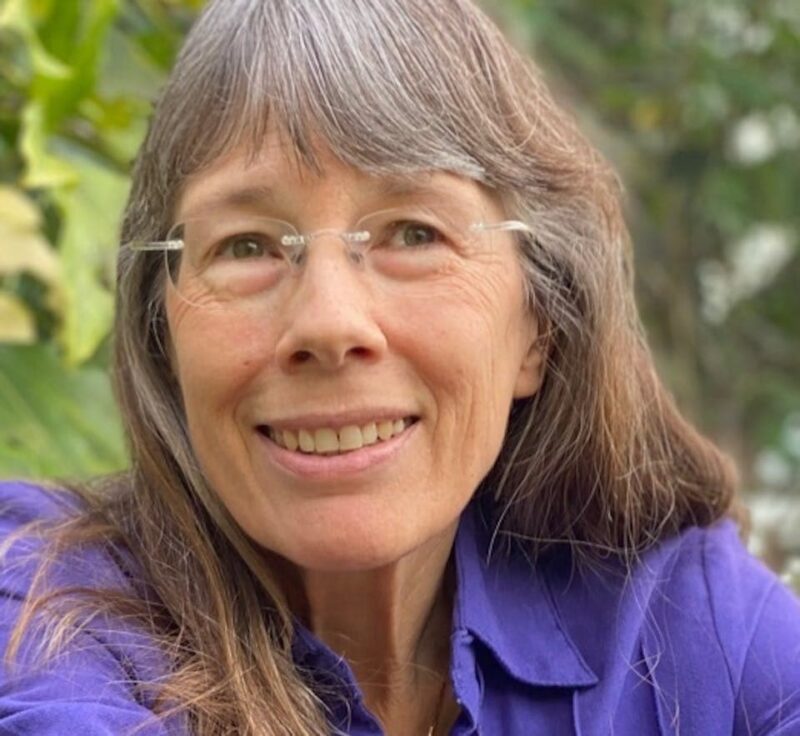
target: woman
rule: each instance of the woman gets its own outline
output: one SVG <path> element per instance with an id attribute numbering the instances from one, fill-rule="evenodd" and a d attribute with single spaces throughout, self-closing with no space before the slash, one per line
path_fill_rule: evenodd
<path id="1" fill-rule="evenodd" d="M 633 305 L 630 254 L 614 175 L 551 98 L 539 77 L 468 0 L 212 0 L 186 42 L 138 158 L 119 257 L 115 378 L 134 463 L 127 476 L 69 494 L 6 484 L 3 626 L 9 668 L 0 691 L 0 728 L 4 733 L 161 734 L 787 734 L 800 732 L 800 617 L 793 596 L 743 550 L 735 531 L 734 474 L 728 461 L 681 417 L 656 376 Z"/>

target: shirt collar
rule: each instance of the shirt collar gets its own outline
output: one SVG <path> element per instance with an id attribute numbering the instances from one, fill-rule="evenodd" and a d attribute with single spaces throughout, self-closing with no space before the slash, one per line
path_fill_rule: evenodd
<path id="1" fill-rule="evenodd" d="M 467 508 L 462 516 L 455 543 L 457 585 L 454 612 L 454 634 L 466 630 L 479 639 L 508 673 L 520 681 L 534 686 L 577 687 L 595 685 L 599 678 L 588 666 L 563 626 L 547 585 L 543 569 L 533 565 L 522 555 L 501 556 L 497 550 L 487 562 L 491 533 L 480 501 L 476 498 Z"/>

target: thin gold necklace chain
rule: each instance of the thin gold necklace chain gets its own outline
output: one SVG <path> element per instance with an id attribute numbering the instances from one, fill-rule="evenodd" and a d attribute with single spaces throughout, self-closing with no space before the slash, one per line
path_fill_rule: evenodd
<path id="1" fill-rule="evenodd" d="M 434 720 L 427 733 L 427 736 L 434 736 L 439 723 L 441 719 L 447 687 L 448 679 L 445 677 L 441 686 L 436 707 L 434 714 Z"/>

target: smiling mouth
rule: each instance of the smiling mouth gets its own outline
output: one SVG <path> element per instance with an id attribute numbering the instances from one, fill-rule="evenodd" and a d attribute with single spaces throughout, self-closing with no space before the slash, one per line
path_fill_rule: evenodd
<path id="1" fill-rule="evenodd" d="M 392 420 L 385 420 L 358 425 L 348 425 L 338 429 L 324 428 L 291 430 L 274 428 L 267 425 L 260 425 L 257 430 L 284 449 L 302 454 L 327 456 L 347 454 L 369 446 L 386 442 L 400 435 L 419 420 L 419 417 L 411 416 Z"/>

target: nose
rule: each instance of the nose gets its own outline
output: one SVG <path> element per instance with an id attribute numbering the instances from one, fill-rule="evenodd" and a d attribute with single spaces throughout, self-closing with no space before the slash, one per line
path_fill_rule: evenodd
<path id="1" fill-rule="evenodd" d="M 284 327 L 276 347 L 276 357 L 281 368 L 287 372 L 312 369 L 335 371 L 352 361 L 375 362 L 386 350 L 387 345 L 385 336 L 373 317 L 374 299 L 362 275 L 348 256 L 343 242 L 336 235 L 322 234 L 309 245 L 302 268 L 291 285 L 292 293 L 287 299 L 280 318 Z"/>

